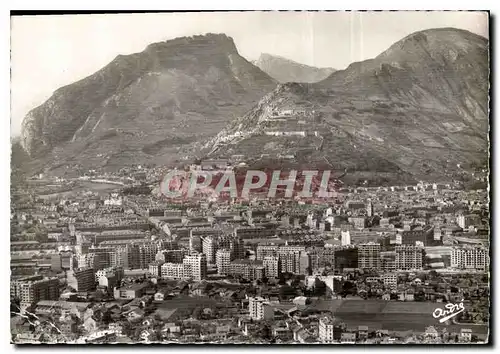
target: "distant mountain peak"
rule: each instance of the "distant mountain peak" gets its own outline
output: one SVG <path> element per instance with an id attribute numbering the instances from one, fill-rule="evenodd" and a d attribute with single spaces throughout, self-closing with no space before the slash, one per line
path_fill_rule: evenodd
<path id="1" fill-rule="evenodd" d="M 290 82 L 312 83 L 320 81 L 336 70 L 332 68 L 319 68 L 305 65 L 284 57 L 267 53 L 262 53 L 258 60 L 254 61 L 254 64 L 281 83 Z"/>

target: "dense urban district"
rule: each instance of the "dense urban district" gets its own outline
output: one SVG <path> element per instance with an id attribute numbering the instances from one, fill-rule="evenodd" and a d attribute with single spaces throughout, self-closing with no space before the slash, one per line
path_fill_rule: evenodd
<path id="1" fill-rule="evenodd" d="M 455 183 L 421 183 L 403 186 L 369 187 L 340 186 L 333 197 L 326 199 L 251 199 L 208 200 L 203 196 L 171 201 L 158 193 L 158 182 L 165 171 L 147 166 L 133 166 L 112 174 L 90 170 L 73 179 L 44 176 L 13 178 L 11 194 L 11 334 L 13 343 L 134 343 L 138 342 L 189 343 L 458 343 L 487 342 L 489 333 L 489 200 L 487 190 L 466 190 Z M 229 168 L 223 164 L 211 162 L 194 168 Z"/>

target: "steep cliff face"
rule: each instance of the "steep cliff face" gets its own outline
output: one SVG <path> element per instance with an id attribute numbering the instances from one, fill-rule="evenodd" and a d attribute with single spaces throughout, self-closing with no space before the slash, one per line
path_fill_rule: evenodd
<path id="1" fill-rule="evenodd" d="M 486 39 L 461 30 L 437 29 L 419 32 L 405 38 L 374 59 L 350 65 L 346 70 L 338 71 L 316 84 L 284 84 L 266 96 L 248 113 L 231 124 L 207 145 L 211 155 L 245 154 L 257 161 L 265 156 L 279 157 L 285 154 L 297 165 L 315 165 L 325 161 L 338 169 L 347 168 L 352 171 L 383 174 L 408 174 L 420 179 L 449 178 L 459 172 L 460 167 L 475 161 L 482 161 L 488 153 L 488 43 Z"/>
<path id="2" fill-rule="evenodd" d="M 281 83 L 293 82 L 306 83 L 314 83 L 323 80 L 336 70 L 332 68 L 319 68 L 301 64 L 286 58 L 265 53 L 264 52 L 254 64 L 262 70 Z"/>
<path id="3" fill-rule="evenodd" d="M 239 55 L 232 39 L 224 35 L 209 34 L 203 36 L 185 37 L 150 45 L 141 53 L 118 57 L 98 72 L 80 81 L 57 90 L 49 100 L 29 113 L 23 121 L 22 142 L 27 152 L 34 157 L 40 157 L 54 150 L 58 161 L 99 156 L 104 161 L 127 150 L 134 150 L 144 158 L 153 153 L 159 153 L 162 148 L 190 141 L 197 135 L 202 137 L 216 131 L 236 114 L 240 114 L 249 109 L 254 102 L 275 87 L 275 81 L 266 74 Z M 133 147 L 125 149 L 124 145 Z"/>

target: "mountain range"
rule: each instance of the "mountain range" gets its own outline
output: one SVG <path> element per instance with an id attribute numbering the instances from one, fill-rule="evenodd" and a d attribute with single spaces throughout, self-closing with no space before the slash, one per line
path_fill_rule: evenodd
<path id="1" fill-rule="evenodd" d="M 463 30 L 447 28 L 421 31 L 403 38 L 374 59 L 352 64 L 345 70 L 327 72 L 264 54 L 254 65 L 239 55 L 232 38 L 219 34 L 179 38 L 150 45 L 141 53 L 118 57 L 98 72 L 80 81 L 57 90 L 49 100 L 29 113 L 23 122 L 22 145 L 31 157 L 43 162 L 44 168 L 55 170 L 69 166 L 116 168 L 126 164 L 145 163 L 166 164 L 185 156 L 217 158 L 243 154 L 251 166 L 276 165 L 319 167 L 348 172 L 353 179 L 376 179 L 381 182 L 422 179 L 443 179 L 452 177 L 468 164 L 485 161 L 488 155 L 489 47 L 487 39 Z"/>

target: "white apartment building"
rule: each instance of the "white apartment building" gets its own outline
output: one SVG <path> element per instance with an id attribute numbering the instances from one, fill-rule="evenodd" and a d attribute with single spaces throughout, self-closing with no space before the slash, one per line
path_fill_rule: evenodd
<path id="1" fill-rule="evenodd" d="M 457 269 L 474 269 L 483 270 L 488 268 L 489 260 L 488 250 L 486 248 L 477 246 L 464 246 L 462 247 L 455 247 L 452 249 L 451 260 L 451 267 Z"/>
<path id="2" fill-rule="evenodd" d="M 385 287 L 389 289 L 396 289 L 398 281 L 397 283 L 398 278 L 397 273 L 386 273 L 382 275 L 383 282 Z"/>
<path id="3" fill-rule="evenodd" d="M 319 341 L 323 343 L 330 343 L 334 342 L 334 320 L 330 317 L 325 317 L 327 316 L 320 318 L 319 325 L 319 334 L 318 332 Z"/>
<path id="4" fill-rule="evenodd" d="M 201 280 L 206 278 L 207 274 L 207 258 L 205 254 L 191 254 L 193 255 L 188 255 L 184 258 L 183 263 L 184 266 L 190 268 L 191 277 L 195 280 Z"/>
<path id="5" fill-rule="evenodd" d="M 181 263 L 164 263 L 161 267 L 161 277 L 164 278 L 173 278 L 178 279 L 189 278 L 190 276 L 190 269 L 183 264 Z"/>
<path id="6" fill-rule="evenodd" d="M 20 307 L 27 307 L 41 300 L 57 300 L 59 297 L 59 281 L 57 277 L 39 279 L 35 276 L 27 278 L 11 282 L 11 293 L 18 297 L 22 306 Z"/>
<path id="7" fill-rule="evenodd" d="M 396 270 L 421 270 L 423 266 L 423 248 L 418 246 L 408 245 L 398 245 L 395 250 L 396 250 L 395 266 Z"/>
<path id="8" fill-rule="evenodd" d="M 344 231 L 341 231 L 341 245 L 343 246 L 352 244 L 351 243 L 351 238 L 350 231 L 348 230 Z"/>
<path id="9" fill-rule="evenodd" d="M 268 256 L 263 258 L 263 265 L 265 269 L 265 276 L 269 278 L 278 278 L 281 272 L 279 258 L 275 256 Z"/>
<path id="10" fill-rule="evenodd" d="M 216 253 L 216 259 L 217 271 L 219 275 L 227 275 L 229 271 L 229 267 L 231 259 L 231 253 L 229 250 L 225 249 L 218 249 Z"/>
<path id="11" fill-rule="evenodd" d="M 371 242 L 370 243 L 362 244 L 358 245 L 358 267 L 361 269 L 380 269 L 381 265 L 381 256 L 380 258 L 381 245 L 377 243 Z"/>
<path id="12" fill-rule="evenodd" d="M 217 243 L 216 239 L 212 236 L 208 236 L 203 238 L 202 245 L 203 255 L 205 253 L 208 264 L 213 264 L 215 263 L 215 259 L 217 248 Z"/>
<path id="13" fill-rule="evenodd" d="M 274 318 L 274 308 L 269 304 L 267 300 L 261 297 L 249 297 L 249 309 L 250 317 L 254 320 L 269 320 Z"/>
<path id="14" fill-rule="evenodd" d="M 88 292 L 94 290 L 96 286 L 95 273 L 94 268 L 78 268 L 80 269 L 75 269 L 67 272 L 67 284 L 78 292 Z"/>

